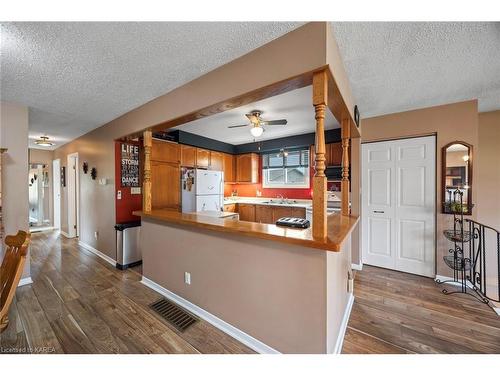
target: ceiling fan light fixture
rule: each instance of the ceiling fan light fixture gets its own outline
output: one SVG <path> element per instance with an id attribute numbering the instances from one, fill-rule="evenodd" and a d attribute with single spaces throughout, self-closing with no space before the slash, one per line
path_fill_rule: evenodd
<path id="1" fill-rule="evenodd" d="M 252 136 L 256 137 L 256 138 L 261 136 L 263 133 L 264 129 L 262 127 L 258 126 L 253 126 L 250 130 Z"/>
<path id="2" fill-rule="evenodd" d="M 46 147 L 50 147 L 54 145 L 54 143 L 50 141 L 49 142 L 49 137 L 45 136 L 41 136 L 40 139 L 35 141 L 35 144 L 39 146 Z"/>

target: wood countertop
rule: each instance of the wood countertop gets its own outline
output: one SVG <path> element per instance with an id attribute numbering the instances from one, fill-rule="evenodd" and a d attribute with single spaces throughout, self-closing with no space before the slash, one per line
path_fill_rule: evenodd
<path id="1" fill-rule="evenodd" d="M 328 236 L 324 239 L 315 239 L 312 235 L 312 228 L 304 229 L 295 229 L 277 226 L 273 224 L 266 224 L 228 219 L 215 218 L 194 213 L 182 213 L 174 210 L 164 209 L 157 209 L 149 212 L 139 211 L 133 211 L 134 215 L 140 216 L 144 219 L 150 219 L 180 225 L 184 225 L 207 229 L 221 232 L 238 234 L 246 236 L 289 243 L 323 250 L 336 252 L 340 251 L 342 245 L 359 221 L 359 217 L 353 216 L 343 216 L 339 214 L 333 214 L 328 217 Z"/>

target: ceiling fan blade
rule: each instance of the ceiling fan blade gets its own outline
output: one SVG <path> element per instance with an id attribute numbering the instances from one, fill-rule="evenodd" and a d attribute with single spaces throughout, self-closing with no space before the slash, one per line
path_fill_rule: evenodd
<path id="1" fill-rule="evenodd" d="M 243 124 L 245 125 L 240 125 L 228 126 L 228 128 L 236 128 L 249 126 L 249 124 Z"/>
<path id="2" fill-rule="evenodd" d="M 251 113 L 245 115 L 249 120 L 252 124 L 260 123 L 258 122 L 260 121 L 259 117 Z"/>
<path id="3" fill-rule="evenodd" d="M 261 125 L 285 125 L 287 124 L 287 120 L 286 119 L 282 119 L 280 120 L 275 120 L 265 121 L 261 121 Z"/>

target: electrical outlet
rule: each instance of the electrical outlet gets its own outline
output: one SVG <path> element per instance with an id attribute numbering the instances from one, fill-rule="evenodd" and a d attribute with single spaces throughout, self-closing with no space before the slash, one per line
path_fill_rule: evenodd
<path id="1" fill-rule="evenodd" d="M 99 235 L 98 231 L 95 231 L 94 234 L 95 239 L 99 238 L 98 237 L 98 233 Z"/>
<path id="2" fill-rule="evenodd" d="M 184 278 L 185 284 L 190 285 L 191 283 L 191 274 L 189 272 L 185 272 Z"/>

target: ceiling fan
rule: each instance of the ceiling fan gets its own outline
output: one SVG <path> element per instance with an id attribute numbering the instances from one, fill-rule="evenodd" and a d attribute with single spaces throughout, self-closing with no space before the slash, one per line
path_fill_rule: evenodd
<path id="1" fill-rule="evenodd" d="M 264 130 L 263 126 L 283 126 L 287 124 L 287 119 L 273 120 L 262 120 L 261 116 L 263 112 L 259 110 L 254 110 L 249 113 L 246 116 L 250 122 L 249 124 L 228 126 L 228 128 L 237 128 L 242 127 L 251 126 L 250 133 L 255 137 L 259 137 L 263 134 Z"/>

